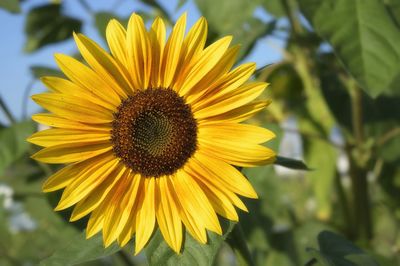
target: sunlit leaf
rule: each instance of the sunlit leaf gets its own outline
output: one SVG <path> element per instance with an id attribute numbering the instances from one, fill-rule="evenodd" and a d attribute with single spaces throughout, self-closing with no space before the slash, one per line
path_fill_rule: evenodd
<path id="1" fill-rule="evenodd" d="M 258 19 L 253 17 L 254 11 L 258 5 L 258 1 L 226 0 L 217 1 L 211 0 L 195 0 L 196 4 L 209 23 L 209 42 L 222 36 L 226 36 L 228 34 L 232 34 L 234 37 L 233 42 L 242 44 L 240 57 L 246 55 L 254 45 L 257 39 L 270 33 L 275 27 L 275 22 L 265 23 Z"/>
<path id="2" fill-rule="evenodd" d="M 346 0 L 299 0 L 301 9 L 318 33 L 331 44 L 336 53 L 346 68 L 356 79 L 361 87 L 369 94 L 374 97 L 386 90 L 397 90 L 400 77 L 399 61 L 400 63 L 400 32 L 394 22 L 390 17 L 382 1 L 378 0 L 371 0 L 367 1 L 359 0 L 350 1 Z"/>

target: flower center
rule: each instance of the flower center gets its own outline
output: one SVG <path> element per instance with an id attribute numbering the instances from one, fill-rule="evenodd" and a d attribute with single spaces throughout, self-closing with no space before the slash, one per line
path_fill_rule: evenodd
<path id="1" fill-rule="evenodd" d="M 130 168 L 135 172 L 147 177 L 158 177 L 164 175 L 170 175 L 174 173 L 183 166 L 196 150 L 197 142 L 197 123 L 193 116 L 190 106 L 185 103 L 184 99 L 171 89 L 159 88 L 150 88 L 146 90 L 137 91 L 122 102 L 114 116 L 114 120 L 112 123 L 111 140 L 114 154 L 122 160 L 124 164 Z"/>

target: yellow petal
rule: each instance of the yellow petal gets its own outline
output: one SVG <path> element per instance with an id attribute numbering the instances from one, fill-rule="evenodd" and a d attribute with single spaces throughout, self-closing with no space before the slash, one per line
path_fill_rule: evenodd
<path id="1" fill-rule="evenodd" d="M 247 142 L 243 143 L 244 142 L 239 143 L 227 139 L 223 140 L 214 140 L 202 139 L 198 138 L 199 143 L 198 146 L 200 150 L 212 157 L 219 159 L 231 164 L 243 167 L 251 167 L 274 163 L 275 159 L 275 152 L 268 148 L 261 145 Z"/>
<path id="2" fill-rule="evenodd" d="M 104 204 L 100 204 L 91 214 L 87 225 L 86 232 L 86 237 L 87 239 L 91 237 L 97 233 L 102 229 L 104 221 L 104 210 L 107 205 L 103 203 Z"/>
<path id="3" fill-rule="evenodd" d="M 276 136 L 272 131 L 258 126 L 243 124 L 224 122 L 226 123 L 222 122 L 218 124 L 199 125 L 198 130 L 198 137 L 203 139 L 216 140 L 224 140 L 228 139 L 233 142 L 249 142 L 259 144 L 270 140 Z"/>
<path id="4" fill-rule="evenodd" d="M 110 133 L 102 131 L 86 131 L 71 129 L 48 129 L 41 131 L 37 132 L 30 136 L 27 140 L 31 143 L 44 147 L 47 147 L 59 145 L 73 143 L 89 144 L 98 143 L 104 143 L 110 139 Z"/>
<path id="5" fill-rule="evenodd" d="M 196 213 L 192 213 L 185 207 L 187 203 L 185 201 L 179 194 L 178 196 L 173 180 L 175 176 L 166 180 L 167 187 L 173 200 L 176 204 L 177 209 L 180 218 L 184 224 L 186 229 L 195 239 L 201 243 L 205 244 L 207 241 L 207 237 L 204 223 L 199 219 L 196 218 Z"/>
<path id="6" fill-rule="evenodd" d="M 192 105 L 192 109 L 194 112 L 199 109 L 215 104 L 221 101 L 234 96 L 243 92 L 237 88 L 246 82 L 251 76 L 255 70 L 256 66 L 254 63 L 248 63 L 240 66 L 230 72 L 222 77 L 211 86 L 207 90 L 202 98 L 202 100 L 197 102 Z M 260 82 L 259 85 L 263 84 L 265 88 L 265 83 Z M 244 86 L 242 90 L 250 88 Z"/>
<path id="7" fill-rule="evenodd" d="M 110 111 L 83 98 L 78 97 L 64 94 L 52 93 L 45 93 L 41 94 L 33 95 L 32 98 L 36 103 L 40 105 L 44 108 L 62 117 L 80 122 L 94 124 L 100 124 L 109 123 L 114 120 L 112 111 Z"/>
<path id="8" fill-rule="evenodd" d="M 103 242 L 105 247 L 108 247 L 116 239 L 118 235 L 116 231 L 119 226 L 120 228 L 120 220 L 122 212 L 125 210 L 125 206 L 127 202 L 131 196 L 131 191 L 133 187 L 133 176 L 128 173 L 125 173 L 125 176 L 119 180 L 118 184 L 114 187 L 113 191 L 110 193 L 106 199 L 107 203 L 108 203 L 104 213 L 105 218 L 102 233 L 103 231 Z"/>
<path id="9" fill-rule="evenodd" d="M 128 219 L 132 210 L 137 199 L 138 191 L 143 178 L 139 175 L 129 173 L 123 180 L 120 185 L 115 191 L 113 197 L 109 201 L 109 205 L 105 213 L 105 218 L 103 230 L 103 234 L 104 242 L 106 247 L 110 245 L 120 234 L 124 227 L 125 227 L 126 223 L 131 223 Z"/>
<path id="10" fill-rule="evenodd" d="M 112 154 L 106 155 L 99 159 L 97 163 L 95 163 L 77 175 L 75 179 L 67 186 L 63 192 L 62 196 L 55 210 L 62 210 L 67 208 L 75 204 L 79 201 L 86 197 L 90 193 L 95 193 L 94 189 L 100 185 L 106 178 L 112 178 L 109 176 L 111 172 L 112 173 L 118 164 L 118 160 L 114 158 Z"/>
<path id="11" fill-rule="evenodd" d="M 119 164 L 112 174 L 101 183 L 96 189 L 96 193 L 91 193 L 84 199 L 78 202 L 75 207 L 71 215 L 70 221 L 75 221 L 80 219 L 88 214 L 100 205 L 104 200 L 109 193 L 114 187 L 118 180 L 128 171 L 123 164 Z"/>
<path id="12" fill-rule="evenodd" d="M 166 88 L 171 87 L 171 84 L 175 76 L 176 71 L 181 53 L 182 46 L 186 25 L 186 13 L 184 13 L 178 20 L 173 29 L 165 47 L 163 57 L 162 68 L 161 73 L 164 73 L 161 84 L 161 86 Z"/>
<path id="13" fill-rule="evenodd" d="M 97 44 L 93 41 L 81 34 L 74 34 L 74 38 L 77 44 L 78 48 L 82 55 L 85 60 L 98 75 L 102 77 L 107 84 L 109 86 L 122 98 L 127 98 L 127 95 L 133 91 L 132 86 L 129 82 L 128 78 L 125 75 L 124 71 L 114 59 Z"/>
<path id="14" fill-rule="evenodd" d="M 209 117 L 206 119 L 199 121 L 198 122 L 199 125 L 204 125 L 219 124 L 225 122 L 232 122 L 236 123 L 244 121 L 250 118 L 255 114 L 261 111 L 267 106 L 269 105 L 271 101 L 262 101 L 258 102 L 255 102 L 247 104 L 231 110 L 222 114 L 217 115 L 215 116 Z"/>
<path id="15" fill-rule="evenodd" d="M 48 77 L 42 77 L 41 80 L 47 88 L 52 91 L 58 93 L 63 94 L 67 94 L 86 99 L 87 100 L 110 110 L 114 110 L 114 107 L 109 104 L 86 89 L 77 85 L 69 80 L 57 77 L 46 76 Z"/>
<path id="16" fill-rule="evenodd" d="M 201 17 L 192 27 L 189 31 L 183 42 L 182 57 L 184 61 L 185 61 L 194 57 L 200 53 L 203 49 L 206 42 L 208 29 L 207 22 L 205 18 Z"/>
<path id="17" fill-rule="evenodd" d="M 182 224 L 177 209 L 176 204 L 170 194 L 166 181 L 170 177 L 160 177 L 156 179 L 157 202 L 156 211 L 156 215 L 159 227 L 162 234 L 164 238 L 167 243 L 175 252 L 179 253 L 181 248 L 182 240 Z"/>
<path id="18" fill-rule="evenodd" d="M 193 26 L 189 31 L 187 35 L 183 41 L 181 53 L 177 67 L 174 82 L 181 85 L 192 65 L 191 61 L 192 62 L 197 60 L 199 53 L 201 53 L 204 47 L 206 41 L 207 35 L 207 22 L 205 18 L 201 17 Z M 179 89 L 179 85 L 175 86 Z"/>
<path id="19" fill-rule="evenodd" d="M 82 123 L 64 118 L 50 113 L 38 113 L 40 114 L 36 114 L 32 115 L 32 120 L 33 120 L 38 123 L 46 125 L 52 127 L 56 128 L 73 129 L 77 129 L 81 130 L 90 131 L 94 130 L 95 131 L 110 132 L 111 130 L 111 125 L 109 124 L 102 124 L 104 125 L 96 124 L 88 124 Z"/>
<path id="20" fill-rule="evenodd" d="M 135 198 L 134 203 L 130 211 L 129 216 L 126 221 L 127 221 L 121 231 L 117 239 L 118 242 L 121 247 L 125 246 L 133 236 L 133 235 L 136 231 L 137 215 L 137 211 L 139 207 L 141 207 L 145 195 L 144 190 L 144 178 L 140 177 L 138 181 L 139 183 L 137 191 L 137 195 L 133 198 Z"/>
<path id="21" fill-rule="evenodd" d="M 193 104 L 202 99 L 207 91 L 212 90 L 217 82 L 231 69 L 235 62 L 240 46 L 236 44 L 235 46 L 228 48 L 226 52 L 212 70 L 207 73 L 191 90 L 185 97 L 188 104 Z"/>
<path id="22" fill-rule="evenodd" d="M 193 178 L 197 180 L 199 184 L 201 183 L 205 185 L 217 198 L 225 198 L 231 203 L 242 210 L 248 212 L 248 210 L 244 204 L 234 192 L 238 193 L 238 189 L 231 190 L 232 186 L 226 186 L 226 181 L 222 178 L 217 176 L 213 173 L 203 168 L 199 164 L 195 159 L 191 159 L 190 163 L 186 164 L 188 165 L 187 170 Z"/>
<path id="23" fill-rule="evenodd" d="M 215 116 L 229 111 L 233 109 L 237 108 L 250 102 L 260 95 L 264 90 L 267 84 L 262 82 L 260 83 L 251 83 L 244 85 L 237 89 L 234 93 L 230 93 L 226 97 L 222 99 L 218 102 L 209 106 L 204 106 L 204 108 L 195 111 L 194 114 L 195 118 L 200 120 L 209 117 Z"/>
<path id="24" fill-rule="evenodd" d="M 218 234 L 222 234 L 222 230 L 221 228 L 216 214 L 210 203 L 204 193 L 191 176 L 183 170 L 177 172 L 176 177 L 174 180 L 174 184 L 177 194 L 184 199 L 185 203 L 181 201 L 182 205 L 190 212 L 195 214 L 194 217 L 202 221 L 206 228 Z"/>
<path id="25" fill-rule="evenodd" d="M 136 14 L 132 14 L 128 23 L 127 38 L 128 68 L 133 78 L 135 88 L 140 89 L 145 89 L 149 87 L 150 77 L 152 64 L 151 49 L 149 35 L 147 32 L 142 18 Z"/>
<path id="26" fill-rule="evenodd" d="M 146 177 L 144 183 L 144 191 L 142 191 L 144 194 L 144 198 L 142 203 L 137 210 L 136 225 L 135 253 L 135 255 L 139 253 L 147 243 L 149 239 L 153 232 L 155 224 L 155 178 L 151 177 Z"/>
<path id="27" fill-rule="evenodd" d="M 113 19 L 108 23 L 106 30 L 106 36 L 107 42 L 111 52 L 114 57 L 118 61 L 123 65 L 127 66 L 127 50 L 126 43 L 127 45 L 126 36 L 126 30 L 117 20 Z"/>
<path id="28" fill-rule="evenodd" d="M 238 216 L 236 211 L 234 207 L 229 199 L 223 192 L 219 190 L 215 187 L 211 185 L 206 184 L 206 182 L 200 178 L 195 175 L 191 175 L 197 182 L 200 187 L 204 192 L 208 198 L 213 208 L 214 208 L 217 213 L 224 217 L 233 221 L 238 221 Z"/>
<path id="29" fill-rule="evenodd" d="M 166 29 L 163 21 L 161 18 L 157 17 L 154 21 L 151 27 L 149 35 L 151 43 L 152 51 L 152 62 L 151 83 L 152 87 L 156 88 L 160 87 L 161 83 L 161 74 L 162 76 L 161 68 L 165 42 L 166 36 Z"/>
<path id="30" fill-rule="evenodd" d="M 238 194 L 251 198 L 257 198 L 257 195 L 254 189 L 248 180 L 237 169 L 225 162 L 219 161 L 200 152 L 197 152 L 191 165 L 195 171 L 199 173 L 202 177 L 209 177 L 209 181 L 214 179 L 222 183 L 226 187 L 230 190 Z"/>
<path id="31" fill-rule="evenodd" d="M 80 143 L 76 143 L 72 144 L 64 144 L 45 148 L 32 155 L 31 158 L 46 163 L 60 164 L 77 162 L 78 161 L 82 161 L 104 153 L 112 149 L 112 145 L 109 144 L 111 143 L 94 144 L 82 146 Z"/>
<path id="32" fill-rule="evenodd" d="M 72 57 L 61 54 L 56 54 L 55 58 L 59 66 L 66 76 L 72 81 L 76 84 L 84 88 L 95 95 L 102 99 L 104 102 L 109 104 L 110 109 L 115 108 L 120 105 L 121 99 L 115 91 L 98 75 L 91 69 Z"/>
<path id="33" fill-rule="evenodd" d="M 233 37 L 229 36 L 221 39 L 209 46 L 198 56 L 198 60 L 194 62 L 184 79 L 182 79 L 183 83 L 181 84 L 176 84 L 176 87 L 180 95 L 186 95 L 206 74 L 211 71 L 222 57 L 226 51 Z"/>

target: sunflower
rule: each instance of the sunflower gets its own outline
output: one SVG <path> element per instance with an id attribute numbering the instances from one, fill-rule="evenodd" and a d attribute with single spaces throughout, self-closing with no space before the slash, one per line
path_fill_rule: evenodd
<path id="1" fill-rule="evenodd" d="M 44 148 L 31 157 L 45 163 L 66 164 L 66 166 L 48 178 L 43 186 L 43 192 L 49 192 L 64 189 L 60 200 L 55 210 L 62 210 L 74 206 L 70 220 L 74 221 L 90 214 L 86 232 L 88 238 L 102 231 L 104 245 L 108 246 L 116 240 L 122 248 L 135 236 L 135 254 L 141 251 L 157 227 L 170 247 L 176 252 L 180 252 L 185 230 L 201 243 L 207 243 L 206 229 L 222 235 L 217 214 L 234 221 L 239 220 L 235 207 L 248 211 L 238 195 L 257 199 L 257 194 L 250 183 L 236 167 L 251 167 L 272 163 L 276 157 L 273 151 L 261 145 L 275 136 L 272 132 L 260 127 L 240 123 L 268 105 L 268 101 L 252 102 L 268 85 L 263 82 L 247 82 L 255 70 L 255 63 L 247 63 L 232 69 L 239 47 L 235 46 L 230 47 L 231 37 L 225 37 L 206 47 L 207 21 L 201 17 L 185 36 L 186 14 L 180 17 L 167 39 L 165 26 L 162 18 L 156 18 L 148 31 L 140 15 L 132 14 L 126 29 L 114 19 L 110 21 L 105 32 L 110 54 L 92 40 L 80 34 L 74 34 L 77 46 L 87 64 L 82 63 L 71 57 L 60 54 L 55 55 L 56 61 L 67 78 L 47 77 L 41 79 L 51 92 L 31 96 L 34 101 L 50 112 L 33 115 L 33 121 L 52 127 L 34 134 L 27 140 Z"/>

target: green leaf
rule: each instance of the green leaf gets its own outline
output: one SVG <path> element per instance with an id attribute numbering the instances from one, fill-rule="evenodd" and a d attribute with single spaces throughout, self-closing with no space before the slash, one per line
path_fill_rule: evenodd
<path id="1" fill-rule="evenodd" d="M 74 265 L 98 259 L 107 256 L 111 255 L 117 252 L 121 249 L 116 243 L 112 244 L 109 248 L 104 248 L 101 234 L 97 234 L 91 238 L 86 239 L 86 233 L 82 232 L 70 241 L 65 247 L 58 250 L 50 257 L 42 261 L 41 261 L 40 265 L 46 266 L 69 265 Z"/>
<path id="2" fill-rule="evenodd" d="M 1 129 L 0 132 L 0 174 L 12 163 L 18 159 L 27 152 L 29 148 L 29 143 L 25 141 L 27 137 L 34 133 L 35 129 L 35 124 L 31 121 L 26 121 L 15 124 L 8 128 Z"/>
<path id="3" fill-rule="evenodd" d="M 106 37 L 106 28 L 108 24 L 109 21 L 116 18 L 116 15 L 110 12 L 97 12 L 99 13 L 95 13 L 94 17 L 95 21 L 95 27 L 97 28 L 98 32 L 102 37 L 105 41 Z"/>
<path id="4" fill-rule="evenodd" d="M 273 21 L 267 24 L 258 19 L 253 17 L 254 10 L 259 5 L 259 1 L 227 0 L 216 1 L 212 0 L 195 0 L 196 3 L 201 13 L 206 17 L 209 24 L 209 43 L 220 37 L 230 34 L 234 35 L 233 43 L 237 43 L 241 44 L 241 57 L 245 56 L 251 49 L 259 38 L 270 33 L 275 27 L 275 22 Z"/>
<path id="5" fill-rule="evenodd" d="M 317 204 L 317 217 L 322 220 L 327 220 L 331 215 L 332 208 L 331 207 L 331 200 L 332 188 L 336 171 L 336 165 L 337 153 L 334 147 L 324 141 L 316 139 L 305 139 L 305 156 L 309 166 L 315 170 L 307 172 L 307 178 L 312 182 L 312 186 Z M 323 151 L 323 156 L 321 156 L 321 151 Z"/>
<path id="6" fill-rule="evenodd" d="M 68 39 L 72 37 L 72 31 L 80 32 L 81 28 L 82 22 L 77 19 L 63 15 L 61 11 L 61 4 L 47 4 L 31 9 L 26 17 L 25 26 L 25 31 L 27 38 L 24 49 L 27 52 L 33 52 L 46 45 L 60 42 Z"/>
<path id="7" fill-rule="evenodd" d="M 354 266 L 358 265 L 363 266 L 377 266 L 378 264 L 368 255 L 362 250 L 343 237 L 334 233 L 327 231 L 322 231 L 318 236 L 318 240 L 319 250 L 311 249 L 308 250 L 313 253 L 317 253 L 321 256 L 314 256 L 318 260 L 324 265 L 333 266 Z"/>
<path id="8" fill-rule="evenodd" d="M 165 242 L 162 235 L 159 230 L 155 233 L 145 250 L 149 265 L 169 265 L 173 266 L 178 265 L 192 265 L 205 266 L 212 265 L 219 250 L 223 242 L 231 231 L 235 223 L 224 221 L 223 225 L 224 235 L 220 236 L 212 232 L 208 232 L 208 240 L 207 244 L 202 244 L 200 243 L 187 233 L 184 238 L 184 243 L 181 254 L 176 254 Z"/>
<path id="9" fill-rule="evenodd" d="M 52 76 L 61 77 L 65 77 L 61 71 L 57 69 L 45 66 L 35 65 L 30 67 L 31 74 L 32 74 L 34 78 L 39 79 L 44 76 Z"/>
<path id="10" fill-rule="evenodd" d="M 275 161 L 274 164 L 282 166 L 287 168 L 299 170 L 310 170 L 304 162 L 300 160 L 293 159 L 280 156 L 277 156 Z"/>
<path id="11" fill-rule="evenodd" d="M 386 90 L 397 90 L 400 77 L 399 61 L 400 59 L 400 33 L 393 20 L 391 19 L 385 6 L 380 0 L 356 0 L 352 1 L 344 0 L 299 0 L 301 9 L 314 28 L 316 32 L 329 42 L 335 52 L 346 68 L 353 76 L 361 87 L 370 95 L 374 97 Z"/>
<path id="12" fill-rule="evenodd" d="M 0 3 L 0 8 L 4 9 L 12 13 L 19 13 L 21 11 L 19 1 L 17 0 L 1 0 Z"/>
<path id="13" fill-rule="evenodd" d="M 283 1 L 279 0 L 264 0 L 262 1 L 262 5 L 266 10 L 267 12 L 276 17 L 281 17 L 286 15 L 286 13 L 283 5 Z"/>
<path id="14" fill-rule="evenodd" d="M 176 6 L 175 11 L 177 11 L 181 8 L 186 4 L 187 0 L 179 0 Z"/>

